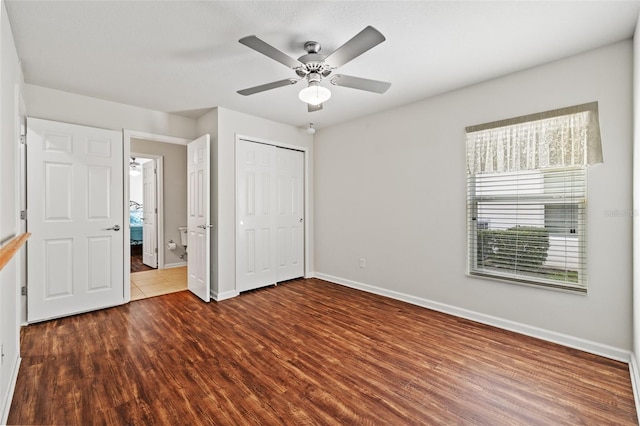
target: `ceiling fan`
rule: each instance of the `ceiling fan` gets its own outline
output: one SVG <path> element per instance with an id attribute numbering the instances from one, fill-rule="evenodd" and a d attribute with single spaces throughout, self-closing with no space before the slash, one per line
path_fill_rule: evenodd
<path id="1" fill-rule="evenodd" d="M 260 39 L 254 35 L 241 38 L 239 42 L 294 70 L 299 78 L 289 78 L 237 91 L 240 94 L 246 96 L 281 87 L 295 84 L 301 80 L 306 79 L 308 86 L 301 90 L 299 94 L 300 100 L 307 103 L 309 112 L 321 110 L 324 102 L 330 98 L 331 94 L 330 90 L 319 83 L 327 77 L 332 85 L 357 89 L 382 94 L 390 87 L 391 83 L 340 74 L 331 75 L 334 70 L 350 61 L 384 41 L 385 37 L 377 30 L 371 26 L 368 26 L 352 38 L 327 56 L 320 53 L 321 47 L 320 43 L 313 41 L 309 41 L 304 44 L 304 48 L 307 53 L 296 60 Z"/>

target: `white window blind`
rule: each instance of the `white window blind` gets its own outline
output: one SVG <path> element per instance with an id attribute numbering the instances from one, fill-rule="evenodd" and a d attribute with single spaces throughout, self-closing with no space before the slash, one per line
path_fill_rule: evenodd
<path id="1" fill-rule="evenodd" d="M 593 103 L 484 125 L 467 128 L 467 221 L 469 274 L 504 279 L 511 281 L 582 291 L 587 289 L 586 165 L 602 161 L 597 114 L 597 103 Z"/>

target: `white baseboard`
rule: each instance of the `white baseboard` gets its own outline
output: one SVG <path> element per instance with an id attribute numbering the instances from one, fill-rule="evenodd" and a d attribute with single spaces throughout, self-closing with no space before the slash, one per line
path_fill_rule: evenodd
<path id="1" fill-rule="evenodd" d="M 536 327 L 489 315 L 398 292 L 338 277 L 316 272 L 314 277 L 331 282 L 367 292 L 380 295 L 448 314 L 537 338 L 605 357 L 622 362 L 629 363 L 632 355 L 629 351 L 580 338 Z"/>
<path id="2" fill-rule="evenodd" d="M 234 290 L 230 290 L 230 291 L 221 292 L 221 293 L 212 292 L 212 298 L 216 301 L 221 301 L 239 296 L 239 292 L 238 292 Z"/>
<path id="3" fill-rule="evenodd" d="M 637 414 L 639 425 L 640 423 L 640 372 L 638 368 L 639 367 L 635 353 L 631 353 L 630 357 L 629 368 L 634 398 Z"/>
<path id="4" fill-rule="evenodd" d="M 179 262 L 175 263 L 169 263 L 165 264 L 163 269 L 167 269 L 180 267 L 187 266 L 187 262 Z"/>
<path id="5" fill-rule="evenodd" d="M 11 376 L 10 381 L 7 393 L 3 402 L 1 415 L 0 420 L 0 424 L 5 425 L 7 424 L 8 417 L 17 381 L 18 373 L 21 362 L 21 358 L 19 357 L 15 360 Z"/>

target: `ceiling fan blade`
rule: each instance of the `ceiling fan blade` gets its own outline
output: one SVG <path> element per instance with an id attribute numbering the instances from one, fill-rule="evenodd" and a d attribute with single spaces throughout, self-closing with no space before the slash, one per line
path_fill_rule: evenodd
<path id="1" fill-rule="evenodd" d="M 240 43 L 249 47 L 264 55 L 293 69 L 294 69 L 304 65 L 302 63 L 265 42 L 254 35 L 244 37 L 239 40 Z"/>
<path id="2" fill-rule="evenodd" d="M 249 88 L 237 91 L 237 93 L 246 96 L 277 88 L 289 85 L 295 84 L 300 80 L 292 79 L 285 79 L 265 84 Z"/>
<path id="3" fill-rule="evenodd" d="M 391 84 L 392 83 L 345 75 L 337 74 L 330 79 L 332 85 L 357 89 L 381 94 L 387 91 Z"/>
<path id="4" fill-rule="evenodd" d="M 313 112 L 318 111 L 323 109 L 323 104 L 316 105 L 308 104 L 308 112 Z"/>
<path id="5" fill-rule="evenodd" d="M 344 44 L 326 57 L 324 62 L 328 65 L 334 68 L 340 67 L 368 50 L 385 41 L 385 37 L 377 30 L 373 26 L 368 26 Z"/>

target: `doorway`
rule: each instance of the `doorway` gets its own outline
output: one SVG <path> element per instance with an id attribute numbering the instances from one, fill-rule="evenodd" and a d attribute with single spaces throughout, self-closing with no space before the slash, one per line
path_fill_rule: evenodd
<path id="1" fill-rule="evenodd" d="M 157 202 L 159 190 L 156 159 L 145 157 L 139 154 L 131 153 L 129 168 L 129 210 L 130 240 L 130 269 L 131 273 L 153 270 L 158 268 L 157 247 L 159 227 L 157 217 L 159 213 Z"/>
<path id="2" fill-rule="evenodd" d="M 125 223 L 127 227 L 125 245 L 125 281 L 131 284 L 125 288 L 125 300 L 129 301 L 164 294 L 175 291 L 186 290 L 186 247 L 181 246 L 179 228 L 187 224 L 187 212 L 186 191 L 187 181 L 186 162 L 187 140 L 161 135 L 124 130 L 125 156 L 127 167 L 134 157 L 141 174 L 136 176 L 126 173 L 126 196 Z M 153 266 L 152 254 L 157 254 L 156 268 L 134 273 L 133 258 L 137 252 L 142 252 L 143 259 L 139 263 Z M 139 245 L 139 241 L 147 242 L 145 231 L 156 239 L 156 244 L 152 253 Z M 155 191 L 149 188 L 150 180 L 144 177 L 146 170 L 149 177 L 155 175 Z M 135 215 L 142 217 L 137 220 L 139 228 L 137 236 L 132 228 Z M 156 232 L 151 231 L 152 224 L 147 223 L 149 218 L 155 219 Z M 156 194 L 155 208 L 150 200 L 149 194 Z M 156 172 L 148 172 L 155 166 Z M 143 183 L 134 186 L 136 180 Z M 143 213 L 135 213 L 136 208 Z M 137 206 L 134 202 L 142 205 Z"/>

